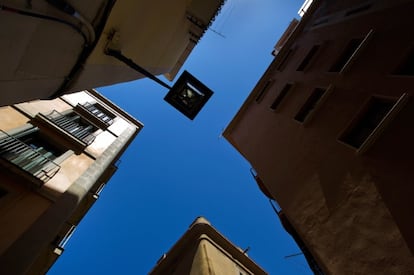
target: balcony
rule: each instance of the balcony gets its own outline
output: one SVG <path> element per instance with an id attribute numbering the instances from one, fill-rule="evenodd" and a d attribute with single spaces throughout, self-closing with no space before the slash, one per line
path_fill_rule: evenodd
<path id="1" fill-rule="evenodd" d="M 105 129 L 111 125 L 113 123 L 116 116 L 111 113 L 103 107 L 96 103 L 94 104 L 87 102 L 83 104 L 79 104 L 74 108 L 76 112 L 87 118 L 101 129 Z"/>
<path id="2" fill-rule="evenodd" d="M 70 135 L 81 141 L 87 145 L 91 144 L 94 141 L 95 137 L 93 134 L 97 129 L 97 128 L 87 121 L 84 120 L 81 116 L 74 112 L 67 114 L 62 114 L 55 110 L 50 113 L 50 114 L 46 115 L 47 119 Z"/>
<path id="3" fill-rule="evenodd" d="M 8 134 L 0 129 L 0 160 L 1 164 L 10 170 L 18 174 L 23 170 L 25 175 L 29 174 L 32 179 L 34 177 L 36 183 L 40 185 L 46 182 L 54 176 L 59 170 L 60 166 L 51 160 L 55 157 L 53 153 L 49 151 L 45 147 L 41 146 L 30 145 L 15 137 Z M 37 131 L 37 128 L 33 129 Z"/>

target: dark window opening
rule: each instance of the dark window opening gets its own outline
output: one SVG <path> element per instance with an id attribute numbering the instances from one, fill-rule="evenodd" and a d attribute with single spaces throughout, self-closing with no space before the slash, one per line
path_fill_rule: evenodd
<path id="1" fill-rule="evenodd" d="M 284 87 L 280 92 L 278 96 L 277 96 L 273 102 L 270 107 L 272 110 L 276 110 L 276 109 L 280 104 L 282 101 L 286 96 L 290 90 L 292 88 L 293 84 L 289 83 L 284 86 Z"/>
<path id="2" fill-rule="evenodd" d="M 347 45 L 340 56 L 332 66 L 329 71 L 332 72 L 340 72 L 348 62 L 351 58 L 362 42 L 363 40 L 362 38 L 358 38 L 356 39 L 352 39 Z"/>
<path id="3" fill-rule="evenodd" d="M 394 74 L 399 75 L 403 75 L 410 76 L 414 75 L 414 48 L 406 57 L 402 64 L 399 67 L 394 73 Z"/>
<path id="4" fill-rule="evenodd" d="M 295 121 L 296 120 L 300 122 L 304 122 L 311 112 L 313 112 L 316 106 L 321 98 L 325 93 L 327 89 L 320 88 L 316 88 L 308 98 L 304 104 L 295 117 Z"/>
<path id="5" fill-rule="evenodd" d="M 349 16 L 355 14 L 368 10 L 370 7 L 371 9 L 372 4 L 365 4 L 365 5 L 352 9 L 346 12 L 345 16 Z"/>
<path id="6" fill-rule="evenodd" d="M 57 111 L 53 111 L 52 113 L 47 116 L 54 124 L 58 126 L 66 132 L 79 140 L 80 140 L 88 145 L 94 141 L 95 137 L 94 132 L 98 129 L 88 121 L 84 119 L 78 114 L 74 112 L 67 114 L 61 114 Z"/>
<path id="7" fill-rule="evenodd" d="M 37 128 L 33 128 L 22 132 L 13 136 L 1 131 L 2 136 L 0 139 L 0 157 L 7 168 L 18 168 L 27 172 L 42 181 L 45 182 L 56 174 L 60 168 L 53 160 L 54 160 L 65 152 L 49 142 L 41 136 Z"/>
<path id="8" fill-rule="evenodd" d="M 320 19 L 315 21 L 312 26 L 316 26 L 329 22 L 330 18 L 328 17 L 323 17 L 325 18 L 320 18 Z"/>
<path id="9" fill-rule="evenodd" d="M 8 191 L 7 190 L 0 187 L 0 199 L 4 197 L 8 194 Z"/>
<path id="10" fill-rule="evenodd" d="M 292 55 L 293 50 L 291 49 L 289 49 L 287 53 L 283 56 L 281 56 L 282 59 L 279 64 L 277 68 L 278 71 L 282 71 L 287 63 L 288 58 Z"/>
<path id="11" fill-rule="evenodd" d="M 270 81 L 267 81 L 263 88 L 261 90 L 257 95 L 255 100 L 256 102 L 260 102 L 262 99 L 265 93 L 269 88 L 271 85 L 273 81 L 272 80 L 268 80 Z"/>
<path id="12" fill-rule="evenodd" d="M 305 69 L 310 63 L 313 59 L 320 47 L 320 45 L 316 45 L 311 48 L 311 49 L 305 57 L 299 66 L 298 65 L 297 71 L 304 71 Z"/>
<path id="13" fill-rule="evenodd" d="M 340 140 L 356 148 L 360 148 L 363 144 L 378 126 L 385 117 L 390 111 L 396 102 L 396 100 L 389 99 L 383 98 L 373 97 L 368 103 L 366 107 L 360 116 L 357 122 L 347 131 L 343 134 Z"/>

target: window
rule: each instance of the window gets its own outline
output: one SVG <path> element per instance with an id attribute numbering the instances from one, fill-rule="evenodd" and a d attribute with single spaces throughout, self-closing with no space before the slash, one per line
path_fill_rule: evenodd
<path id="1" fill-rule="evenodd" d="M 280 71 L 282 71 L 284 68 L 287 62 L 288 58 L 292 55 L 293 51 L 293 49 L 289 49 L 287 53 L 283 56 L 279 55 L 278 54 L 276 58 L 281 58 L 281 60 L 278 66 L 277 65 L 277 70 Z"/>
<path id="2" fill-rule="evenodd" d="M 413 48 L 409 54 L 408 54 L 403 62 L 399 67 L 394 73 L 394 74 L 398 75 L 413 76 L 414 74 L 414 50 Z"/>
<path id="3" fill-rule="evenodd" d="M 362 5 L 349 10 L 345 13 L 345 16 L 348 16 L 357 14 L 365 11 L 371 8 L 372 4 L 370 3 L 366 4 L 364 4 Z"/>
<path id="4" fill-rule="evenodd" d="M 343 73 L 350 66 L 357 56 L 365 46 L 369 40 L 372 35 L 373 31 L 372 29 L 364 38 L 356 38 L 349 41 L 347 45 L 344 49 L 341 54 L 329 70 L 329 72 L 338 72 Z"/>
<path id="5" fill-rule="evenodd" d="M 95 137 L 94 133 L 98 128 L 75 112 L 71 112 L 67 114 L 62 114 L 54 110 L 53 112 L 46 116 L 50 121 L 72 136 L 81 141 L 87 145 L 91 144 L 94 141 Z"/>
<path id="6" fill-rule="evenodd" d="M 273 82 L 272 80 L 268 80 L 266 83 L 257 95 L 255 100 L 256 102 L 260 102 L 262 99 L 265 93 L 270 87 Z"/>
<path id="7" fill-rule="evenodd" d="M 313 91 L 297 114 L 296 115 L 294 119 L 298 121 L 303 123 L 306 120 L 314 113 L 317 107 L 320 103 L 322 98 L 326 93 L 328 89 L 322 88 L 317 88 L 313 90 Z"/>
<path id="8" fill-rule="evenodd" d="M 91 113 L 105 123 L 105 124 L 110 125 L 113 123 L 113 119 L 115 116 L 104 110 L 101 106 L 96 103 L 95 104 L 85 103 L 83 106 Z"/>
<path id="9" fill-rule="evenodd" d="M 362 38 L 358 39 L 352 39 L 347 45 L 340 56 L 329 70 L 331 72 L 340 72 L 345 65 L 359 46 L 363 40 Z"/>
<path id="10" fill-rule="evenodd" d="M 304 71 L 307 66 L 308 68 L 308 66 L 313 59 L 316 54 L 318 51 L 320 47 L 320 45 L 314 45 L 308 53 L 300 64 L 297 69 L 297 71 Z"/>
<path id="11" fill-rule="evenodd" d="M 83 116 L 87 117 L 89 119 L 95 124 L 100 127 L 100 128 L 105 129 L 113 123 L 116 116 L 104 108 L 104 107 L 97 103 L 92 104 L 92 103 L 87 102 L 83 104 L 78 104 L 75 108 L 76 112 L 77 112 Z"/>
<path id="12" fill-rule="evenodd" d="M 3 131 L 0 131 L 0 156 L 1 164 L 7 168 L 18 173 L 22 170 L 34 177 L 37 181 L 39 183 L 45 182 L 54 176 L 60 168 L 60 166 L 54 162 L 59 156 L 65 153 L 50 143 L 41 136 L 37 128 L 31 128 L 14 135 L 10 135 Z"/>
<path id="13" fill-rule="evenodd" d="M 284 86 L 284 87 L 277 96 L 273 102 L 270 107 L 272 110 L 276 110 L 277 108 L 288 93 L 292 88 L 293 87 L 293 83 L 289 83 Z"/>
<path id="14" fill-rule="evenodd" d="M 4 197 L 8 194 L 8 191 L 7 190 L 2 188 L 1 186 L 0 188 L 0 199 Z"/>
<path id="15" fill-rule="evenodd" d="M 314 21 L 314 24 L 313 22 L 312 26 L 316 26 L 324 24 L 330 21 L 332 16 L 326 16 L 322 17 Z"/>
<path id="16" fill-rule="evenodd" d="M 375 137 L 383 130 L 387 122 L 389 122 L 399 111 L 407 100 L 408 96 L 404 93 L 398 100 L 390 98 L 381 97 L 375 96 L 370 98 L 370 99 L 363 109 L 354 120 L 345 132 L 340 136 L 339 140 L 355 148 L 360 152 L 362 149 L 366 148 L 368 144 L 372 142 Z"/>

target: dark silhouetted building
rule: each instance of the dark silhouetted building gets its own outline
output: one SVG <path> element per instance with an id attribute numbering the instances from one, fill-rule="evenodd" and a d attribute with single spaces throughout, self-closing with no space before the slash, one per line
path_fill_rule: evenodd
<path id="1" fill-rule="evenodd" d="M 324 272 L 330 274 L 411 274 L 414 269 L 414 172 L 413 168 L 414 142 L 414 39 L 409 30 L 414 24 L 414 1 L 353 1 L 314 1 L 297 25 L 285 34 L 273 61 L 224 132 L 224 136 L 251 164 L 257 173 L 261 189 L 279 204 L 287 220 L 303 244 Z"/>

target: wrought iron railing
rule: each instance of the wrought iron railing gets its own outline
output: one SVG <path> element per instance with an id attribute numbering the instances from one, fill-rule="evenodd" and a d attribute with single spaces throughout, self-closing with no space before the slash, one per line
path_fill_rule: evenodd
<path id="1" fill-rule="evenodd" d="M 82 121 L 81 116 L 73 112 L 68 114 L 62 114 L 55 110 L 49 114 L 45 116 L 53 123 L 69 134 L 85 143 L 89 145 L 94 141 L 95 137 L 93 134 L 96 130 L 94 126 L 89 123 Z"/>
<path id="2" fill-rule="evenodd" d="M 45 182 L 52 178 L 59 170 L 60 166 L 54 162 L 50 158 L 53 154 L 42 147 L 34 148 L 1 130 L 2 137 L 0 137 L 0 157 L 12 165 L 21 169 L 29 173 L 40 180 Z"/>
<path id="3" fill-rule="evenodd" d="M 91 114 L 95 117 L 97 118 L 107 126 L 111 125 L 113 122 L 113 116 L 108 115 L 105 111 L 100 108 L 96 104 L 92 104 L 88 102 L 85 103 L 81 105 Z"/>

